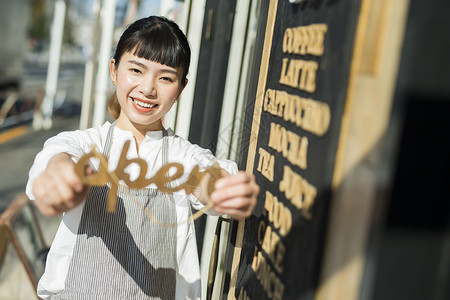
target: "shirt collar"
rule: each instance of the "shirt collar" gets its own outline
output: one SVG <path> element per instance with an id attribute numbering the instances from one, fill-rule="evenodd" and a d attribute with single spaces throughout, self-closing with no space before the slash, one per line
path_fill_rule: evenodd
<path id="1" fill-rule="evenodd" d="M 163 130 L 159 130 L 157 131 L 150 131 L 146 132 L 146 139 L 152 139 L 157 140 L 162 138 L 163 136 Z M 130 131 L 126 130 L 124 130 L 116 126 L 115 125 L 114 131 L 119 135 L 128 138 L 132 138 L 132 134 Z"/>

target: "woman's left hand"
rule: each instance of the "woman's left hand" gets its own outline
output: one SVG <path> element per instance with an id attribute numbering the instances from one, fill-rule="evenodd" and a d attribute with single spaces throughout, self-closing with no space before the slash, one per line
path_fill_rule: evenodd
<path id="1" fill-rule="evenodd" d="M 236 174 L 223 177 L 215 183 L 215 190 L 210 196 L 210 200 L 213 204 L 212 208 L 218 213 L 230 215 L 233 219 L 241 220 L 251 215 L 254 207 L 255 207 L 260 188 L 256 183 L 254 176 L 243 171 L 240 171 Z"/>

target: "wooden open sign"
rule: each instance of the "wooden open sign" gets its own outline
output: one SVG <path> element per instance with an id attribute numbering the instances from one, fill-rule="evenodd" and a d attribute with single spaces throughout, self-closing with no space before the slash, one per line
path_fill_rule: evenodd
<path id="1" fill-rule="evenodd" d="M 151 184 L 155 184 L 160 191 L 164 193 L 171 193 L 183 190 L 188 194 L 195 193 L 200 187 L 203 178 L 208 175 L 206 190 L 208 197 L 213 192 L 215 182 L 223 175 L 218 163 L 201 172 L 199 166 L 195 166 L 190 173 L 187 180 L 183 183 L 177 186 L 172 185 L 184 175 L 184 168 L 182 164 L 178 163 L 167 163 L 160 168 L 152 178 L 146 178 L 148 166 L 145 160 L 139 158 L 129 159 L 126 157 L 130 144 L 130 140 L 124 144 L 118 164 L 115 170 L 110 172 L 108 169 L 108 162 L 107 158 L 93 147 L 91 152 L 82 156 L 75 166 L 75 171 L 82 180 L 84 184 L 94 186 L 101 186 L 109 184 L 110 188 L 108 195 L 107 206 L 106 210 L 109 212 L 114 212 L 116 208 L 117 192 L 119 185 L 119 180 L 122 180 L 128 187 L 136 189 L 144 188 Z M 130 164 L 138 164 L 140 168 L 140 173 L 138 177 L 132 181 L 129 174 L 124 171 Z M 96 158 L 100 161 L 99 169 L 94 173 L 89 175 L 85 173 L 86 167 L 90 165 L 90 158 Z M 169 172 L 172 168 L 176 172 Z"/>

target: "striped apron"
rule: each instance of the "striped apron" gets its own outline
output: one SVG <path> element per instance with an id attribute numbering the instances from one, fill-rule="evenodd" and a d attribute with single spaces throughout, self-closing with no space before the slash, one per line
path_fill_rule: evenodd
<path id="1" fill-rule="evenodd" d="M 79 225 L 77 239 L 65 284 L 65 290 L 50 299 L 175 299 L 176 283 L 176 227 L 159 227 L 144 213 L 143 206 L 155 216 L 158 221 L 166 223 L 176 223 L 176 209 L 172 195 L 165 194 L 156 189 L 131 189 L 122 185 L 118 188 L 116 212 L 112 213 L 106 212 L 106 206 L 108 187 L 92 187 L 87 197 Z M 103 153 L 108 159 L 113 139 L 114 124 L 109 129 Z M 163 164 L 167 164 L 168 156 L 168 148 L 167 133 L 164 129 L 162 155 Z"/>

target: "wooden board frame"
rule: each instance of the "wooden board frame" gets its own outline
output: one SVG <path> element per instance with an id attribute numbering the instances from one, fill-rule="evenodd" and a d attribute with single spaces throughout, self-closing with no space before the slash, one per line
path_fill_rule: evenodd
<path id="1" fill-rule="evenodd" d="M 342 117 L 339 139 L 332 184 L 333 201 L 336 205 L 332 207 L 325 253 L 316 299 L 358 299 L 364 263 L 364 248 L 371 221 L 370 213 L 376 198 L 375 188 L 380 180 L 377 168 L 367 169 L 367 160 L 373 162 L 377 144 L 385 132 L 390 114 L 390 109 L 403 33 L 408 1 L 383 0 L 382 3 L 370 0 L 361 0 L 361 8 L 358 19 L 358 27 L 355 38 L 344 110 Z M 260 110 L 256 109 L 264 96 L 270 52 L 269 42 L 272 38 L 277 1 L 270 1 L 264 46 L 262 53 L 261 63 L 253 117 L 251 135 L 246 163 L 247 172 L 252 173 L 254 168 L 258 131 Z M 235 246 L 232 260 L 230 284 L 228 299 L 236 299 L 236 286 L 245 224 L 242 220 L 237 227 L 236 240 L 232 241 Z M 340 260 L 348 247 L 357 247 L 363 256 L 356 256 L 357 268 L 350 267 L 350 273 L 344 266 L 336 273 L 336 260 Z M 360 123 L 360 118 L 371 111 L 380 112 L 378 124 L 368 127 Z M 349 189 L 359 194 L 366 200 L 362 203 L 352 203 L 355 199 L 342 192 Z M 354 174 L 363 175 L 368 188 L 367 192 L 356 189 L 355 183 L 361 183 Z M 361 209 L 360 204 L 364 212 L 364 217 L 356 217 L 350 222 L 353 229 L 348 227 L 349 222 L 341 220 Z M 364 90 L 369 84 L 373 94 L 366 96 Z M 345 240 L 337 241 L 334 233 Z M 358 234 L 352 238 L 351 234 L 356 230 Z M 368 137 L 360 134 L 365 129 Z M 375 44 L 376 50 L 370 47 Z M 383 90 L 381 94 L 375 90 Z M 338 282 L 344 286 L 339 288 Z M 358 164 L 364 165 L 361 169 Z M 364 129 L 357 130 L 359 126 Z M 355 137 L 357 142 L 354 150 L 355 142 Z"/>

